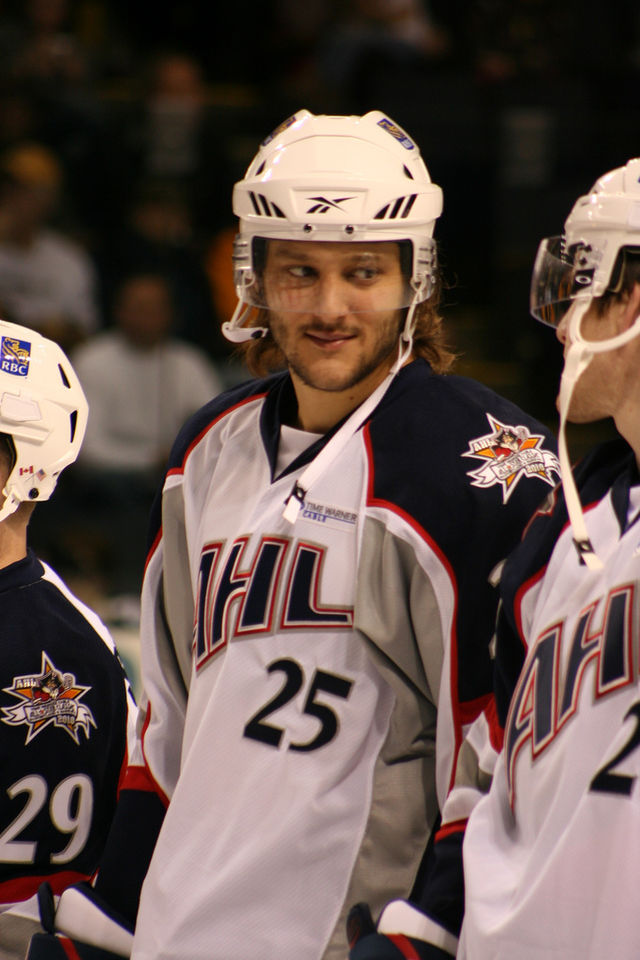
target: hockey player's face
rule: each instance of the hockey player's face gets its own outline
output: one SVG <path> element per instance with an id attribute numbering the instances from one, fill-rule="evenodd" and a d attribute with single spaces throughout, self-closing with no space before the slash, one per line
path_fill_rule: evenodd
<path id="1" fill-rule="evenodd" d="M 335 392 L 345 391 L 365 382 L 368 393 L 386 375 L 396 356 L 406 285 L 401 269 L 399 246 L 395 242 L 361 243 L 277 241 L 268 241 L 263 283 L 270 314 L 270 326 L 273 337 L 285 356 L 294 379 L 316 390 Z"/>
<path id="2" fill-rule="evenodd" d="M 633 410 L 634 419 L 640 392 L 637 373 L 640 362 L 640 337 L 616 349 L 595 353 L 573 388 L 568 417 L 572 422 L 583 423 L 613 417 L 622 433 L 619 418 L 625 417 L 627 408 Z M 623 332 L 637 314 L 640 303 L 640 285 L 637 284 L 630 300 L 623 299 L 611 301 L 602 313 L 593 302 L 584 315 L 580 324 L 580 334 L 585 341 L 600 341 L 607 340 Z M 565 359 L 571 343 L 571 318 L 576 308 L 573 304 L 557 328 L 557 335 L 564 347 Z"/>

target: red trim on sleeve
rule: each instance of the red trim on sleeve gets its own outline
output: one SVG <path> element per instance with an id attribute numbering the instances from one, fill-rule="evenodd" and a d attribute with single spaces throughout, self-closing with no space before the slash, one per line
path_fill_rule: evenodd
<path id="1" fill-rule="evenodd" d="M 162 527 L 160 527 L 148 551 L 145 561 L 143 572 L 143 576 L 147 576 L 146 575 L 147 568 L 151 560 L 157 549 L 162 537 Z"/>
<path id="2" fill-rule="evenodd" d="M 524 598 L 527 593 L 543 576 L 546 570 L 546 564 L 519 587 L 515 595 L 514 600 L 513 608 L 518 634 L 522 642 L 525 652 L 528 648 L 524 632 L 522 620 L 522 605 Z"/>
<path id="3" fill-rule="evenodd" d="M 58 940 L 69 960 L 82 960 L 73 943 L 68 937 L 60 936 Z"/>
<path id="4" fill-rule="evenodd" d="M 468 701 L 461 702 L 459 706 L 460 712 L 460 719 L 463 724 L 470 724 L 482 713 L 487 711 L 493 701 L 493 694 L 486 694 L 481 697 Z"/>
<path id="5" fill-rule="evenodd" d="M 74 884 L 91 879 L 91 874 L 86 874 L 76 871 L 61 871 L 61 872 L 38 876 L 20 877 L 0 883 L 0 903 L 23 902 L 36 894 L 40 885 L 45 881 L 50 884 L 53 893 L 57 895 L 62 893 L 64 889 Z"/>
<path id="6" fill-rule="evenodd" d="M 387 934 L 388 939 L 400 950 L 405 960 L 420 960 L 419 956 L 409 939 L 404 934 Z"/>
<path id="7" fill-rule="evenodd" d="M 151 772 L 144 751 L 144 738 L 151 719 L 151 706 L 149 703 L 141 737 L 141 742 L 143 755 L 145 759 L 145 766 L 130 765 L 125 772 L 121 787 L 122 790 L 134 790 L 144 792 L 150 792 L 156 794 L 166 808 L 169 806 L 169 799 L 157 782 Z"/>
<path id="8" fill-rule="evenodd" d="M 435 842 L 437 842 L 455 834 L 464 833 L 467 823 L 467 819 L 452 821 L 441 826 L 437 831 L 435 835 Z"/>
<path id="9" fill-rule="evenodd" d="M 485 716 L 488 726 L 490 742 L 494 750 L 498 753 L 502 750 L 504 735 L 504 730 L 499 721 L 497 710 L 497 705 L 494 697 L 491 697 L 484 711 Z"/>

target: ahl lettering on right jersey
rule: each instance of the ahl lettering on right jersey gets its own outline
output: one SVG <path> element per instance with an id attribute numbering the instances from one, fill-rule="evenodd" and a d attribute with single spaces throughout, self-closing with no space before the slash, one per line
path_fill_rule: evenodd
<path id="1" fill-rule="evenodd" d="M 320 602 L 322 570 L 326 551 L 324 547 L 300 541 L 293 543 L 285 538 L 264 536 L 260 541 L 252 558 L 246 559 L 248 537 L 237 538 L 228 550 L 222 565 L 225 542 L 215 542 L 204 546 L 201 556 L 197 592 L 194 631 L 194 655 L 198 671 L 233 638 L 263 634 L 274 630 L 351 629 L 353 624 L 353 608 L 327 605 Z"/>
<path id="2" fill-rule="evenodd" d="M 606 598 L 593 601 L 580 615 L 564 655 L 566 624 L 561 621 L 549 627 L 541 633 L 530 650 L 511 702 L 504 738 L 505 761 L 511 807 L 515 804 L 516 761 L 521 750 L 529 741 L 532 762 L 536 761 L 551 745 L 577 710 L 580 692 L 588 674 L 587 666 L 593 662 L 594 705 L 612 693 L 636 681 L 633 670 L 633 637 L 631 612 L 633 608 L 635 584 L 631 583 L 611 590 Z"/>

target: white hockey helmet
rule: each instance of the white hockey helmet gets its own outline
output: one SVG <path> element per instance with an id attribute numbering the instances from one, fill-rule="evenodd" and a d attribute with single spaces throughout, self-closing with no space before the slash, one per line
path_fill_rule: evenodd
<path id="1" fill-rule="evenodd" d="M 530 303 L 532 316 L 556 328 L 568 310 L 568 340 L 559 392 L 560 424 L 558 442 L 562 481 L 575 544 L 581 559 L 590 569 L 600 569 L 603 565 L 593 547 L 574 480 L 566 440 L 566 427 L 574 387 L 595 355 L 619 348 L 640 334 L 640 315 L 625 331 L 608 338 L 594 341 L 585 339 L 580 325 L 593 299 L 620 290 L 623 276 L 625 251 L 632 249 L 640 253 L 640 158 L 635 158 L 599 178 L 589 193 L 577 200 L 565 222 L 564 235 L 541 241 L 535 262 L 532 279 Z"/>
<path id="2" fill-rule="evenodd" d="M 16 460 L 3 490 L 5 500 L 0 509 L 0 521 L 13 513 L 22 501 L 31 502 L 50 499 L 61 471 L 76 460 L 84 437 L 88 414 L 88 404 L 77 376 L 64 352 L 57 343 L 26 327 L 0 320 L 0 432 L 12 438 Z"/>
<path id="3" fill-rule="evenodd" d="M 566 221 L 563 235 L 546 239 L 540 243 L 534 266 L 531 286 L 530 305 L 533 317 L 556 328 L 573 300 L 600 297 L 608 290 L 615 290 L 621 274 L 615 267 L 622 267 L 617 255 L 626 247 L 640 248 L 640 158 L 636 158 L 600 177 L 589 192 L 576 201 Z"/>
<path id="4" fill-rule="evenodd" d="M 412 250 L 411 271 L 404 306 L 427 299 L 432 292 L 436 266 L 436 247 L 432 238 L 435 222 L 442 210 L 442 189 L 432 182 L 417 145 L 399 126 L 381 111 L 371 111 L 362 116 L 317 116 L 303 109 L 282 123 L 263 143 L 242 180 L 234 185 L 233 209 L 240 222 L 234 249 L 234 277 L 239 303 L 232 320 L 222 326 L 226 337 L 237 342 L 265 334 L 264 327 L 242 327 L 248 311 L 243 306 L 265 306 L 256 273 L 254 242 L 255 238 L 351 242 L 410 241 Z"/>

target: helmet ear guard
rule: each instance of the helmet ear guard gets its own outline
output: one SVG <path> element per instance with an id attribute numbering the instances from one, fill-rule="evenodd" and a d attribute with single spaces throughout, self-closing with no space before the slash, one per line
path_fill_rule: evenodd
<path id="1" fill-rule="evenodd" d="M 260 270 L 255 261 L 255 240 L 262 239 L 353 242 L 410 241 L 412 253 L 407 305 L 427 299 L 433 291 L 437 266 L 436 246 L 432 238 L 434 225 L 442 210 L 442 190 L 432 181 L 415 142 L 381 111 L 371 111 L 363 116 L 316 116 L 303 109 L 282 123 L 263 143 L 242 180 L 234 185 L 233 208 L 239 219 L 239 233 L 234 246 L 234 279 L 240 303 L 250 303 Z M 247 312 L 237 309 L 230 321 L 222 325 L 225 336 L 235 341 L 264 335 L 265 327 L 246 328 Z"/>
<path id="2" fill-rule="evenodd" d="M 599 178 L 588 194 L 578 198 L 565 222 L 563 236 L 541 240 L 535 262 L 531 283 L 530 310 L 535 318 L 557 327 L 572 300 L 601 297 L 607 292 L 619 290 L 623 275 L 626 248 L 640 248 L 640 158 L 635 158 Z"/>
<path id="3" fill-rule="evenodd" d="M 79 381 L 68 359 L 59 345 L 31 329 L 0 320 L 0 433 L 10 437 L 15 451 L 15 460 L 3 490 L 5 500 L 0 509 L 0 521 L 13 512 L 21 503 L 49 499 L 63 469 L 76 460 L 84 437 L 88 415 L 88 405 Z"/>

